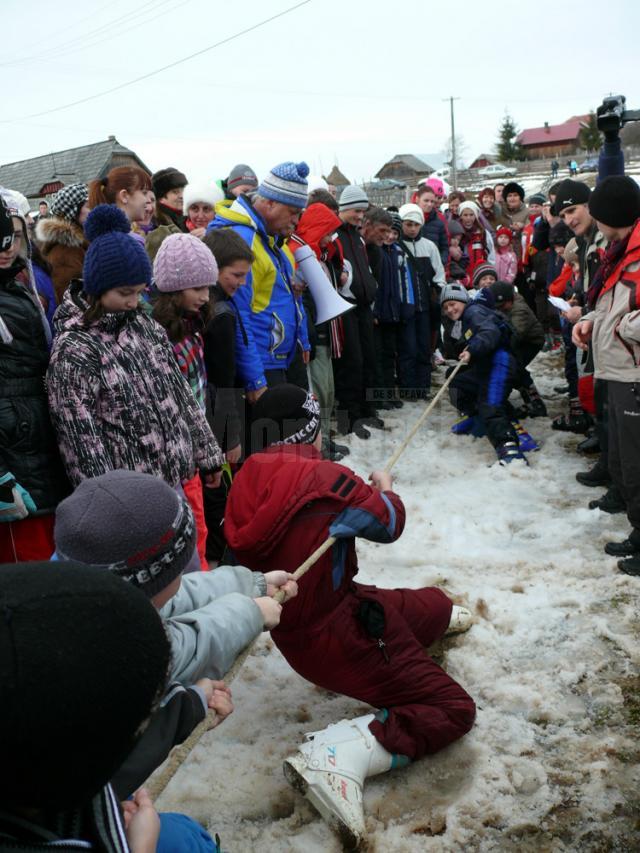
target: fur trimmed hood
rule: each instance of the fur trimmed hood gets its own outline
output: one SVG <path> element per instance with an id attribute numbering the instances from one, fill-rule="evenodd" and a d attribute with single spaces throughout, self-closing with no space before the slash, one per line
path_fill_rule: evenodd
<path id="1" fill-rule="evenodd" d="M 85 238 L 83 230 L 79 225 L 57 217 L 52 217 L 44 219 L 39 219 L 36 224 L 35 233 L 36 240 L 43 245 L 54 244 L 76 248 L 85 248 L 89 245 Z"/>

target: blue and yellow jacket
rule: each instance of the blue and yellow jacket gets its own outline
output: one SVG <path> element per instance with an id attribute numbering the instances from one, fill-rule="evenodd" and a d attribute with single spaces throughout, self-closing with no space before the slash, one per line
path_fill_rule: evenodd
<path id="1" fill-rule="evenodd" d="M 228 206 L 223 203 L 216 205 L 216 216 L 207 228 L 233 228 L 245 241 L 255 255 L 245 286 L 239 288 L 232 299 L 242 319 L 248 340 L 240 339 L 240 324 L 236 324 L 236 345 L 237 375 L 247 391 L 256 390 L 266 385 L 264 370 L 286 369 L 293 359 L 298 342 L 305 351 L 309 346 L 306 330 L 306 318 L 301 299 L 296 297 L 292 288 L 295 266 L 292 254 L 287 246 L 279 246 L 275 238 L 267 233 L 264 221 L 246 198 L 241 196 Z"/>

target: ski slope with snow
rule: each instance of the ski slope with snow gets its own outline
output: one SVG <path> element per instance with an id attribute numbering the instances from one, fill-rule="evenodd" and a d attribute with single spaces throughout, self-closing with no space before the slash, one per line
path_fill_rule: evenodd
<path id="1" fill-rule="evenodd" d="M 475 623 L 467 634 L 448 640 L 436 657 L 474 698 L 479 708 L 475 727 L 466 737 L 436 755 L 367 781 L 365 799 L 369 851 L 404 853 L 463 851 L 634 851 L 640 849 L 640 776 L 639 579 L 618 573 L 615 560 L 603 554 L 604 543 L 628 535 L 627 517 L 588 510 L 586 502 L 604 491 L 580 486 L 573 475 L 593 464 L 573 451 L 581 437 L 550 430 L 550 418 L 525 422 L 544 447 L 525 465 L 497 468 L 488 440 L 453 436 L 448 429 L 457 416 L 446 399 L 439 404 L 394 469 L 395 487 L 407 506 L 407 524 L 401 539 L 389 546 L 359 541 L 360 580 L 382 586 L 440 586 L 475 613 Z M 221 726 L 205 735 L 159 799 L 159 809 L 185 811 L 221 836 L 222 848 L 230 853 L 332 853 L 341 849 L 336 838 L 306 800 L 288 787 L 280 765 L 307 732 L 370 710 L 361 703 L 315 688 L 294 673 L 265 634 L 232 686 L 236 710 Z M 425 406 L 413 403 L 385 416 L 388 432 L 374 431 L 369 441 L 347 438 L 353 452 L 345 461 L 362 476 L 385 463 Z M 552 415 L 565 410 L 565 400 L 551 389 L 562 382 L 561 353 L 540 354 L 531 369 Z"/>

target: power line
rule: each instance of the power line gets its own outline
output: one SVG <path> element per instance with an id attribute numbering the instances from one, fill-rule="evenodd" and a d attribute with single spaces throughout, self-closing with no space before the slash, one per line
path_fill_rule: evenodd
<path id="1" fill-rule="evenodd" d="M 0 124 L 5 124 L 39 117 L 67 109 L 107 95 L 152 77 L 164 71 L 168 70 L 230 42 L 290 13 L 310 3 L 313 0 L 302 0 L 296 4 L 284 10 L 211 45 L 155 70 L 109 89 L 63 105 L 14 119 L 0 119 Z"/>

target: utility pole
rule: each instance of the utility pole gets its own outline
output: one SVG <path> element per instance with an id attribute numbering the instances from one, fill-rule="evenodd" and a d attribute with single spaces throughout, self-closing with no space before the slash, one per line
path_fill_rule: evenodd
<path id="1" fill-rule="evenodd" d="M 456 154 L 455 133 L 454 110 L 454 101 L 461 98 L 452 96 L 447 99 L 450 103 L 451 136 L 451 142 L 452 154 L 451 158 L 452 176 L 452 180 L 453 190 L 457 189 L 457 173 Z"/>

